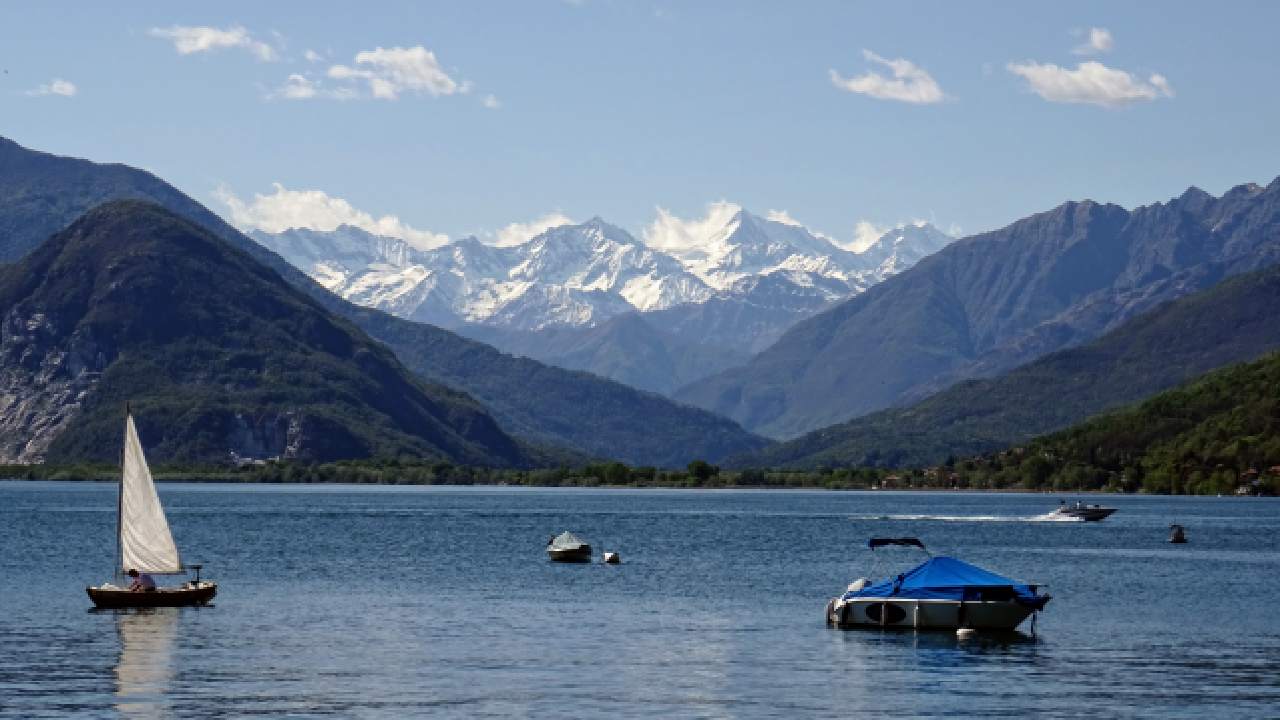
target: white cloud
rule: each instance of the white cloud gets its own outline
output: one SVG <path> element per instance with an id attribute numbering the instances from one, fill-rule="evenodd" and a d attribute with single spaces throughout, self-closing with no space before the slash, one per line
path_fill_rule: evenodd
<path id="1" fill-rule="evenodd" d="M 500 101 L 492 93 L 483 97 L 482 104 L 485 108 L 492 109 L 498 109 L 502 106 Z"/>
<path id="2" fill-rule="evenodd" d="M 288 99 L 307 99 L 315 97 L 320 92 L 315 82 L 300 74 L 291 74 L 280 88 L 272 94 L 272 97 L 282 97 Z"/>
<path id="3" fill-rule="evenodd" d="M 59 78 L 55 78 L 51 82 L 40 85 L 36 88 L 25 93 L 30 96 L 45 96 L 50 95 L 66 97 L 71 97 L 77 94 L 78 90 L 77 86 L 72 82 Z"/>
<path id="4" fill-rule="evenodd" d="M 866 60 L 885 66 L 893 73 L 891 79 L 873 70 L 852 78 L 844 78 L 834 69 L 829 70 L 831 81 L 836 87 L 850 92 L 867 95 L 874 98 L 918 104 L 930 104 L 942 102 L 946 97 L 937 83 L 925 70 L 902 58 L 888 60 L 864 48 L 863 55 Z"/>
<path id="5" fill-rule="evenodd" d="M 852 241 L 839 244 L 845 249 L 858 253 L 865 251 L 893 227 L 889 226 L 880 226 L 866 220 L 860 220 L 855 224 Z"/>
<path id="6" fill-rule="evenodd" d="M 766 219 L 771 221 L 793 226 L 804 227 L 803 224 L 794 218 L 785 210 L 779 210 L 769 209 L 766 214 Z"/>
<path id="7" fill-rule="evenodd" d="M 320 190 L 290 190 L 278 183 L 273 183 L 274 192 L 268 195 L 255 194 L 251 201 L 246 202 L 224 187 L 219 187 L 214 194 L 226 207 L 232 223 L 244 229 L 258 229 L 268 232 L 280 232 L 292 228 L 304 228 L 323 231 L 332 230 L 343 224 L 354 226 L 375 234 L 399 238 L 420 249 L 430 249 L 448 243 L 447 235 L 416 229 L 404 223 L 397 216 L 387 215 L 376 218 L 369 213 L 357 209 L 344 199 L 333 197 Z"/>
<path id="8" fill-rule="evenodd" d="M 1073 48 L 1072 53 L 1078 55 L 1092 55 L 1106 53 L 1114 48 L 1114 39 L 1109 30 L 1105 28 L 1092 27 L 1087 32 L 1087 40 Z"/>
<path id="9" fill-rule="evenodd" d="M 229 48 L 243 48 L 261 60 L 266 61 L 275 60 L 279 55 L 271 45 L 253 38 L 244 27 L 236 26 L 225 29 L 203 26 L 181 26 L 175 25 L 168 28 L 151 28 L 149 34 L 156 37 L 170 40 L 179 54 L 185 55 Z"/>
<path id="10" fill-rule="evenodd" d="M 409 48 L 396 47 L 388 48 L 379 47 L 374 50 L 357 52 L 352 66 L 338 64 L 330 67 L 327 72 L 329 78 L 342 82 L 366 84 L 370 95 L 377 99 L 395 100 L 404 92 L 424 93 L 433 96 L 450 95 L 469 92 L 471 88 L 470 82 L 454 80 L 440 65 L 434 53 L 421 46 Z"/>
<path id="11" fill-rule="evenodd" d="M 675 252 L 698 249 L 706 246 L 709 239 L 726 226 L 735 214 L 741 210 L 740 205 L 722 200 L 708 204 L 705 217 L 686 220 L 677 217 L 662 207 L 656 208 L 657 216 L 653 223 L 643 231 L 642 238 L 647 245 L 656 249 L 668 252 Z"/>
<path id="12" fill-rule="evenodd" d="M 1096 61 L 1081 62 L 1074 70 L 1049 63 L 1042 64 L 1032 61 L 1021 63 L 1009 63 L 1006 69 L 1026 80 L 1031 90 L 1049 102 L 1093 104 L 1108 107 L 1116 107 L 1138 102 L 1153 101 L 1162 97 L 1172 97 L 1174 93 L 1166 78 L 1154 73 L 1145 81 L 1125 71 L 1110 68 Z"/>
<path id="13" fill-rule="evenodd" d="M 263 95 L 267 99 L 306 100 L 318 98 L 342 100 L 352 100 L 360 97 L 354 89 L 347 87 L 329 87 L 314 79 L 310 73 L 294 73 L 289 75 L 284 83 L 276 88 L 268 91 Z"/>
<path id="14" fill-rule="evenodd" d="M 304 58 L 307 62 L 316 63 L 320 62 L 324 59 L 321 54 L 308 48 L 304 53 Z"/>
<path id="15" fill-rule="evenodd" d="M 488 244 L 503 247 L 517 246 L 522 244 L 551 228 L 574 224 L 573 220 L 566 215 L 559 211 L 554 211 L 525 223 L 513 222 L 497 231 L 493 236 L 487 239 Z"/>

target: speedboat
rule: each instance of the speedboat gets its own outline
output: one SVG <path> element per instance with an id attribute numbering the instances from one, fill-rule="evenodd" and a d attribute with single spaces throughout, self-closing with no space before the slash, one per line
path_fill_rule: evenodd
<path id="1" fill-rule="evenodd" d="M 592 549 L 591 545 L 568 531 L 549 539 L 546 549 L 550 560 L 560 562 L 587 562 L 591 561 Z"/>
<path id="2" fill-rule="evenodd" d="M 1044 608 L 1052 596 L 1040 593 L 1037 585 L 1019 582 L 951 557 L 930 555 L 926 561 L 907 571 L 877 582 L 862 577 L 849 585 L 845 593 L 829 601 L 826 607 L 827 625 L 843 629 L 854 628 L 1013 630 L 1026 619 Z M 873 538 L 869 544 L 872 550 L 889 545 L 914 546 L 929 554 L 922 541 L 914 538 Z"/>
<path id="3" fill-rule="evenodd" d="M 1069 505 L 1063 500 L 1057 509 L 1050 515 L 1073 518 L 1086 521 L 1099 521 L 1116 512 L 1116 508 L 1109 508 L 1094 504 L 1086 504 L 1078 501 Z"/>

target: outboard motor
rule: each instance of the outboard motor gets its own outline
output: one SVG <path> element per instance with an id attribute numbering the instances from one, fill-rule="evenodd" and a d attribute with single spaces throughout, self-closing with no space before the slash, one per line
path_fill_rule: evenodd
<path id="1" fill-rule="evenodd" d="M 864 578 L 858 578 L 847 586 L 847 592 L 858 592 L 872 584 L 871 580 Z"/>
<path id="2" fill-rule="evenodd" d="M 841 598 L 837 597 L 830 600 L 827 604 L 824 615 L 829 626 L 840 626 L 846 613 L 845 606 Z M 871 585 L 872 581 L 866 578 L 859 578 L 848 585 L 846 592 L 855 593 Z"/>

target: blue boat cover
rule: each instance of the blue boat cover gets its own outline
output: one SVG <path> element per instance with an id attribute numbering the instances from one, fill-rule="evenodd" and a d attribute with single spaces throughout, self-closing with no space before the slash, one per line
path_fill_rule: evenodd
<path id="1" fill-rule="evenodd" d="M 1021 583 L 951 557 L 937 555 L 904 574 L 868 586 L 859 591 L 847 592 L 842 599 L 876 597 L 914 599 L 970 600 L 1015 599 L 1025 604 L 1042 605 L 1042 597 L 1036 594 L 1036 586 Z"/>

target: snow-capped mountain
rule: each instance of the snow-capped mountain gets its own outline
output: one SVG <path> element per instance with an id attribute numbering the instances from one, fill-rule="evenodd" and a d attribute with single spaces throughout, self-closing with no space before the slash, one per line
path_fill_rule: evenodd
<path id="1" fill-rule="evenodd" d="M 861 253 L 852 252 L 801 226 L 737 211 L 718 227 L 708 228 L 705 236 L 684 237 L 680 243 L 657 247 L 597 218 L 582 224 L 553 227 L 519 245 L 499 248 L 469 237 L 432 250 L 418 250 L 400 239 L 376 236 L 348 225 L 329 231 L 294 229 L 279 233 L 251 232 L 253 237 L 347 300 L 408 318 L 452 328 L 503 346 L 504 332 L 478 332 L 480 327 L 520 333 L 519 352 L 551 361 L 574 329 L 588 330 L 625 314 L 641 313 L 656 331 L 651 337 L 669 338 L 683 348 L 715 346 L 749 353 L 763 348 L 795 322 L 877 283 L 943 246 L 951 239 L 929 225 L 910 225 L 890 231 Z M 545 352 L 537 351 L 536 333 L 552 329 Z"/>
<path id="2" fill-rule="evenodd" d="M 947 235 L 928 223 L 914 223 L 890 230 L 857 256 L 874 269 L 873 275 L 881 280 L 907 269 L 925 257 L 940 250 L 952 241 L 952 237 Z"/>
<path id="3" fill-rule="evenodd" d="M 801 226 L 758 217 L 739 209 L 722 228 L 686 247 L 672 247 L 668 251 L 705 282 L 719 291 L 730 291 L 744 279 L 780 274 L 803 286 L 819 278 L 838 280 L 850 288 L 861 286 L 863 273 L 871 268 L 856 254 L 842 249 L 829 240 Z"/>
<path id="4" fill-rule="evenodd" d="M 555 227 L 516 247 L 492 247 L 470 237 L 430 251 L 417 250 L 397 239 L 375 236 L 347 225 L 330 232 L 296 229 L 274 234 L 256 231 L 251 235 L 265 246 L 277 252 L 332 291 L 355 303 L 376 307 L 400 316 L 451 326 L 466 323 L 492 324 L 529 331 L 557 325 L 591 326 L 620 313 L 657 310 L 683 303 L 705 301 L 715 292 L 676 259 L 646 246 L 624 231 L 597 218 L 583 224 Z"/>

